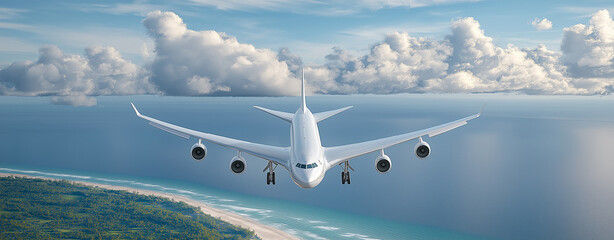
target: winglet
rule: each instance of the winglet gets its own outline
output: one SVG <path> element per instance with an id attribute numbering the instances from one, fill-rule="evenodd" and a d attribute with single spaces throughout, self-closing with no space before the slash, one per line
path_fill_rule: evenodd
<path id="1" fill-rule="evenodd" d="M 136 114 L 136 115 L 140 117 L 141 115 L 137 109 L 131 101 L 131 104 Z"/>

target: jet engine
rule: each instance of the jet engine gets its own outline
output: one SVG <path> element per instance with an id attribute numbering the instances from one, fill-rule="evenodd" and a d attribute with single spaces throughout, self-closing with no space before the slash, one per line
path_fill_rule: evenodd
<path id="1" fill-rule="evenodd" d="M 429 144 L 421 139 L 420 140 L 415 146 L 414 150 L 417 157 L 423 159 L 429 156 L 431 151 Z"/>
<path id="2" fill-rule="evenodd" d="M 201 161 L 205 158 L 207 150 L 206 146 L 199 141 L 199 142 L 194 144 L 191 148 L 191 155 L 195 161 Z"/>
<path id="3" fill-rule="evenodd" d="M 240 174 L 243 173 L 246 167 L 246 163 L 243 157 L 239 155 L 233 157 L 230 163 L 230 168 L 232 172 L 236 174 Z"/>
<path id="4" fill-rule="evenodd" d="M 382 153 L 382 154 L 377 157 L 375 161 L 375 166 L 376 170 L 380 173 L 385 173 L 389 171 L 391 167 L 391 162 L 390 158 L 386 155 Z"/>

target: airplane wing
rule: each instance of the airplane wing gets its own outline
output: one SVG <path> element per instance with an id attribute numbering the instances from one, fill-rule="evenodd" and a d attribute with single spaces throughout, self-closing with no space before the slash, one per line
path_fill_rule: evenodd
<path id="1" fill-rule="evenodd" d="M 141 114 L 131 102 L 137 116 L 148 121 L 150 125 L 165 131 L 184 138 L 187 139 L 194 137 L 200 139 L 225 147 L 233 149 L 258 157 L 269 160 L 281 165 L 286 166 L 289 158 L 289 147 L 280 147 L 254 143 L 244 141 L 202 132 L 196 131 L 171 124 Z"/>
<path id="2" fill-rule="evenodd" d="M 325 148 L 325 156 L 328 161 L 331 168 L 344 161 L 369 153 L 395 145 L 401 143 L 426 135 L 432 137 L 467 124 L 467 121 L 477 118 L 481 115 L 481 110 L 480 113 L 466 117 L 461 119 L 422 130 L 375 140 L 341 146 Z"/>

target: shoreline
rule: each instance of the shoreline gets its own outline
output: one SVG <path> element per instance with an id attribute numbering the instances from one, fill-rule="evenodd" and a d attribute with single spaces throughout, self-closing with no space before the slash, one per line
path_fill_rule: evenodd
<path id="1" fill-rule="evenodd" d="M 254 231 L 257 237 L 263 240 L 272 239 L 299 239 L 299 238 L 281 230 L 264 224 L 243 216 L 223 210 L 214 208 L 206 204 L 187 197 L 160 192 L 127 187 L 79 181 L 67 180 L 73 183 L 82 184 L 87 186 L 96 187 L 112 190 L 128 191 L 128 192 L 145 195 L 151 195 L 166 198 L 175 201 L 185 202 L 189 205 L 199 208 L 201 212 L 229 223 L 235 225 Z M 12 176 L 16 177 L 33 178 L 53 180 L 63 180 L 60 178 L 54 178 L 34 176 L 24 174 L 0 173 L 0 177 L 7 177 Z"/>

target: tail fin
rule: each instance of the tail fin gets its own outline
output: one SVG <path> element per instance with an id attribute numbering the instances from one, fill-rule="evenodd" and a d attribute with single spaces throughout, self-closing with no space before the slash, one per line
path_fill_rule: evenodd
<path id="1" fill-rule="evenodd" d="M 301 107 L 302 112 L 306 112 L 307 106 L 306 108 L 305 91 L 305 85 L 304 72 L 304 68 L 302 68 L 302 90 L 301 94 L 302 98 Z"/>

